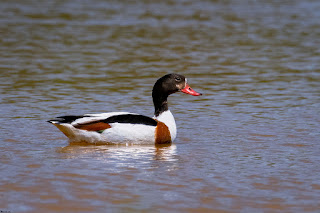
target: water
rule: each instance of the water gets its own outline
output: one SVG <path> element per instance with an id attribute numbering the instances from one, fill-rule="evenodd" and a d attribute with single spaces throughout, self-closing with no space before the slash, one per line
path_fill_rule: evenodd
<path id="1" fill-rule="evenodd" d="M 320 30 L 319 17 L 320 3 L 314 0 L 285 2 L 269 1 L 121 1 L 17 1 L 0 1 L 0 43 L 1 101 L 0 210 L 15 212 L 189 212 L 319 212 L 320 206 L 319 126 L 320 120 Z M 94 146 L 70 145 L 64 135 L 46 121 L 60 115 L 120 111 L 128 111 L 153 116 L 151 89 L 156 79 L 170 72 L 185 74 L 191 87 L 205 95 L 198 97 L 187 96 L 181 93 L 170 96 L 168 105 L 176 118 L 178 135 L 174 145 L 161 147 L 149 146 Z"/>

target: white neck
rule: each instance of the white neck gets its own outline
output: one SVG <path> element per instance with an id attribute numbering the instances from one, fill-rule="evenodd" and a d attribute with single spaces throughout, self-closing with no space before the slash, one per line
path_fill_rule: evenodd
<path id="1" fill-rule="evenodd" d="M 173 142 L 176 137 L 177 131 L 175 120 L 170 110 L 168 110 L 163 112 L 157 116 L 153 117 L 159 121 L 163 122 L 169 129 L 171 137 L 171 139 Z"/>

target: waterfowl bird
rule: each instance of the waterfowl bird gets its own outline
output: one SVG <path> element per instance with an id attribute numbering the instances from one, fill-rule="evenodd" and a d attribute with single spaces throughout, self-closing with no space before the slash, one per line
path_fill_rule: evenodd
<path id="1" fill-rule="evenodd" d="M 152 95 L 155 111 L 153 118 L 138 114 L 126 112 L 114 112 L 98 114 L 87 114 L 79 116 L 61 116 L 49 121 L 48 122 L 54 125 L 69 138 L 70 142 L 83 142 L 95 144 L 164 144 L 173 142 L 176 137 L 177 130 L 175 120 L 172 114 L 168 108 L 168 104 L 167 100 L 168 96 L 176 92 L 181 92 L 195 96 L 201 95 L 201 93 L 196 92 L 187 84 L 187 80 L 183 75 L 175 74 L 167 74 L 156 81 L 152 91 Z"/>

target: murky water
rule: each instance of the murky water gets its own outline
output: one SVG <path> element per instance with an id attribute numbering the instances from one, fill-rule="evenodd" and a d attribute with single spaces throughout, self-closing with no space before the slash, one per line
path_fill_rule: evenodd
<path id="1" fill-rule="evenodd" d="M 17 1 L 0 1 L 0 43 L 1 101 L 0 210 L 15 212 L 210 212 L 319 212 L 320 206 L 320 95 L 320 3 L 316 0 L 281 2 L 275 1 L 170 1 L 62 1 Z M 169 72 L 184 74 L 193 88 L 205 94 L 200 97 L 193 97 L 182 94 L 175 94 L 169 98 L 171 110 L 175 116 L 178 128 L 178 135 L 174 145 L 161 147 L 147 146 L 95 146 L 69 145 L 65 136 L 54 127 L 45 121 L 59 115 L 121 111 L 129 111 L 152 116 L 153 112 L 151 89 L 156 79 Z"/>

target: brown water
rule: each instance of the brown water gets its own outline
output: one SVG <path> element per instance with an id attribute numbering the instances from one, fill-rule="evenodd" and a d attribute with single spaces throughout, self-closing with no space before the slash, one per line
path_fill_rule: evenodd
<path id="1" fill-rule="evenodd" d="M 39 1 L 0 1 L 0 43 L 1 101 L 0 210 L 15 212 L 236 212 L 319 212 L 320 208 L 320 68 L 320 2 L 316 0 L 289 1 L 285 4 L 277 1 L 190 1 L 108 1 Z M 66 137 L 53 126 L 45 121 L 59 115 L 121 111 L 129 111 L 152 116 L 153 111 L 151 89 L 156 79 L 169 72 L 184 74 L 193 88 L 205 94 L 199 98 L 177 93 L 169 98 L 170 108 L 175 116 L 178 128 L 178 135 L 174 145 L 161 147 L 147 146 L 91 146 L 69 145 Z"/>

